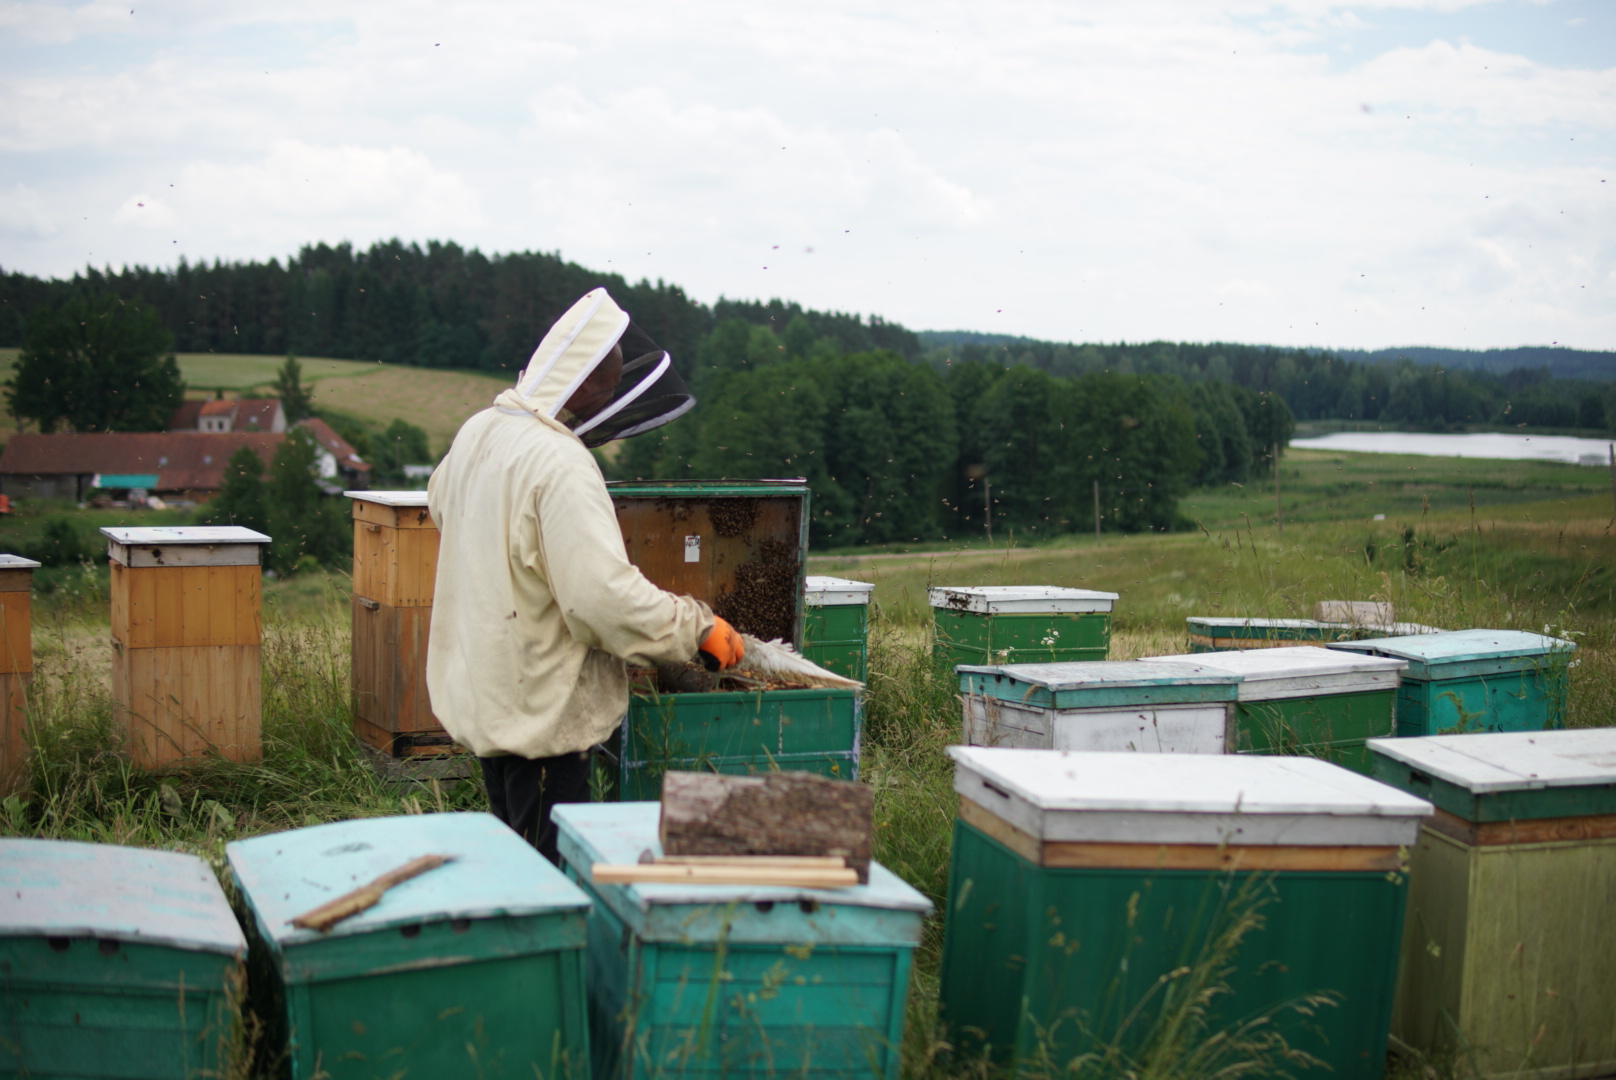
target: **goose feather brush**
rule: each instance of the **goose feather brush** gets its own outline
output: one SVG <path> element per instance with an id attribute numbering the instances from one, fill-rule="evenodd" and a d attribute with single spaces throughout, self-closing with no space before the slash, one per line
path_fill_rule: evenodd
<path id="1" fill-rule="evenodd" d="M 739 663 L 725 673 L 774 682 L 787 682 L 813 687 L 863 689 L 863 683 L 836 674 L 801 656 L 795 649 L 779 640 L 765 641 L 743 633 L 742 637 L 745 653 Z"/>

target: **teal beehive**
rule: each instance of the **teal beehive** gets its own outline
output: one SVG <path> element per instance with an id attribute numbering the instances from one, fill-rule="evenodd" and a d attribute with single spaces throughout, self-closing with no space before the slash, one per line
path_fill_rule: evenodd
<path id="1" fill-rule="evenodd" d="M 1047 586 L 965 586 L 928 588 L 928 598 L 933 611 L 933 657 L 943 666 L 1044 662 L 1098 661 L 1108 659 L 1112 613 L 1119 594 L 1085 589 Z"/>
<path id="2" fill-rule="evenodd" d="M 588 898 L 515 833 L 487 813 L 447 813 L 340 822 L 240 841 L 226 847 L 230 867 L 252 918 L 269 994 L 280 1000 L 293 1080 L 370 1080 L 374 1077 L 491 1078 L 588 1077 L 583 961 Z M 454 861 L 389 889 L 375 906 L 322 933 L 292 927 L 291 919 L 428 853 L 449 856 Z"/>
<path id="3" fill-rule="evenodd" d="M 1565 725 L 1568 669 L 1574 642 L 1522 631 L 1473 629 L 1336 643 L 1331 649 L 1402 659 L 1408 664 L 1398 696 L 1396 735 L 1413 736 L 1469 732 L 1547 730 Z"/>
<path id="4" fill-rule="evenodd" d="M 1317 757 L 1368 774 L 1371 763 L 1365 745 L 1367 738 L 1387 736 L 1394 732 L 1396 697 L 1403 660 L 1335 651 L 1309 646 L 1275 648 L 1144 658 L 1142 663 L 1193 663 L 1240 676 L 1231 752 L 1245 754 L 1301 754 Z"/>
<path id="5" fill-rule="evenodd" d="M 639 884 L 596 885 L 591 874 L 595 863 L 635 863 L 644 852 L 659 853 L 657 803 L 567 804 L 554 810 L 564 865 L 594 900 L 589 934 L 590 1018 L 596 1080 L 665 1077 L 898 1077 L 910 964 L 930 902 L 879 864 L 871 862 L 868 885 L 829 890 L 753 886 Z"/>
<path id="6" fill-rule="evenodd" d="M 868 617 L 873 584 L 831 576 L 811 575 L 805 578 L 803 656 L 835 673 L 860 681 L 866 681 L 868 668 Z"/>
<path id="7" fill-rule="evenodd" d="M 956 822 L 940 983 L 940 1018 L 958 1050 L 1046 1073 L 1064 1072 L 1086 1054 L 1122 1061 L 1174 1025 L 1181 1034 L 1202 1008 L 1209 1035 L 1245 1023 L 1319 1059 L 1338 1080 L 1377 1080 L 1384 1067 L 1406 891 L 1399 847 L 1412 842 L 1430 804 L 1339 767 L 1310 758 L 1221 755 L 1154 755 L 953 747 L 960 809 Z"/>
<path id="8" fill-rule="evenodd" d="M 118 846 L 29 839 L 0 839 L 0 1033 L 0 1075 L 20 1077 L 94 1077 L 112 1080 L 183 1080 L 221 1069 L 235 1033 L 235 1007 L 247 942 L 210 867 L 196 856 Z"/>
<path id="9" fill-rule="evenodd" d="M 965 719 L 964 741 L 969 745 L 1093 751 L 1129 751 L 1171 753 L 1225 753 L 1233 745 L 1232 728 L 1241 676 L 1193 663 L 1174 664 L 1131 661 L 958 667 Z"/>

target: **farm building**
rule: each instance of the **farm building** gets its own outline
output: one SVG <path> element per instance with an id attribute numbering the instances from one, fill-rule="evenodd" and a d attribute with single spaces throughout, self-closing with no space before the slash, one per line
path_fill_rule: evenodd
<path id="1" fill-rule="evenodd" d="M 259 399 L 228 399 L 214 400 L 200 399 L 184 401 L 171 417 L 168 426 L 169 431 L 197 431 L 207 433 L 259 432 L 284 433 L 287 428 L 286 414 L 278 398 Z"/>

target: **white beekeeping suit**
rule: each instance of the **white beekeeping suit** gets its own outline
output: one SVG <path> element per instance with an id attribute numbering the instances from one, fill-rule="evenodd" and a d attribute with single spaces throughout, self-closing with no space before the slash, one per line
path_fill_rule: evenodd
<path id="1" fill-rule="evenodd" d="M 630 564 L 603 477 L 587 446 L 651 429 L 686 412 L 694 403 L 664 352 L 655 347 L 601 288 L 580 299 L 547 333 L 514 388 L 465 423 L 429 483 L 428 506 L 441 534 L 427 671 L 432 708 L 451 736 L 478 755 L 544 758 L 586 750 L 606 740 L 626 712 L 628 697 L 625 664 L 689 661 L 715 624 L 706 604 L 660 590 Z M 621 347 L 623 376 L 604 405 L 576 418 L 564 408 L 597 369 L 607 370 Z"/>

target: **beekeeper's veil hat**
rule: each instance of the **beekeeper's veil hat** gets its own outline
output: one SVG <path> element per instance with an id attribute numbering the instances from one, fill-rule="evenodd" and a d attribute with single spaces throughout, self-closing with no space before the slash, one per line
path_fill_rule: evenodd
<path id="1" fill-rule="evenodd" d="M 547 331 L 513 389 L 500 394 L 495 404 L 506 411 L 525 412 L 563 420 L 590 448 L 652 430 L 690 411 L 696 401 L 673 367 L 670 355 L 653 341 L 600 287 L 582 297 Z M 566 403 L 618 344 L 623 348 L 623 371 L 610 401 L 589 415 L 562 417 Z"/>

